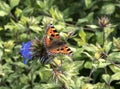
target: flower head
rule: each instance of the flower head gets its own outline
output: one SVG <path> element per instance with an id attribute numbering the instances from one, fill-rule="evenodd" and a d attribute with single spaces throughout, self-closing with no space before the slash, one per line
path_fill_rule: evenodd
<path id="1" fill-rule="evenodd" d="M 27 58 L 29 61 L 32 57 L 32 53 L 30 49 L 31 45 L 31 41 L 29 41 L 25 44 L 23 41 L 22 46 L 20 51 L 24 59 L 24 64 L 28 63 L 27 62 Z"/>
<path id="2" fill-rule="evenodd" d="M 98 18 L 98 24 L 101 25 L 99 26 L 103 28 L 106 27 L 110 25 L 109 20 L 105 15 L 104 17 Z"/>
<path id="3" fill-rule="evenodd" d="M 49 56 L 46 49 L 41 41 L 42 40 L 40 40 L 36 37 L 33 41 L 32 39 L 31 50 L 33 54 L 32 53 L 33 58 L 40 58 L 41 64 L 43 64 L 43 65 L 48 63 L 54 58 L 51 56 Z"/>

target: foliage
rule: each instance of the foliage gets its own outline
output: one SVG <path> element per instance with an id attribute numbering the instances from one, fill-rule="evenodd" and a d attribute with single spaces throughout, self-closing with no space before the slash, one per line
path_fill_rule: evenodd
<path id="1" fill-rule="evenodd" d="M 120 89 L 120 38 L 119 34 L 120 30 L 120 1 L 118 0 L 71 0 L 67 1 L 63 0 L 23 0 L 0 0 L 0 60 L 0 89 L 60 89 Z M 20 50 L 22 46 L 22 42 L 27 42 L 33 40 L 37 37 L 41 42 L 44 35 L 46 27 L 48 23 L 52 23 L 59 32 L 62 37 L 67 43 L 73 51 L 73 55 L 69 57 L 64 55 L 55 55 L 52 66 L 49 64 L 44 65 L 44 66 L 40 63 L 39 58 L 35 58 L 28 60 L 27 64 L 23 64 L 24 58 L 20 54 Z"/>

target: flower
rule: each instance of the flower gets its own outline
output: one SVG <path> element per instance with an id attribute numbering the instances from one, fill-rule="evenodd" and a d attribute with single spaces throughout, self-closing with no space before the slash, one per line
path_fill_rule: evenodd
<path id="1" fill-rule="evenodd" d="M 104 17 L 98 18 L 98 24 L 101 25 L 99 26 L 103 28 L 109 26 L 110 24 L 109 20 L 105 15 Z"/>
<path id="2" fill-rule="evenodd" d="M 38 59 L 39 58 L 41 62 L 41 64 L 44 64 L 42 65 L 49 63 L 53 58 L 53 56 L 49 56 L 46 49 L 41 41 L 43 40 L 41 40 L 36 37 L 33 41 L 32 39 L 31 49 L 32 53 L 32 57 L 36 59 Z"/>
<path id="3" fill-rule="evenodd" d="M 53 61 L 53 56 L 49 56 L 46 49 L 41 41 L 42 40 L 40 40 L 37 38 L 33 39 L 35 40 L 29 41 L 26 43 L 22 42 L 22 46 L 20 50 L 20 52 L 24 59 L 24 64 L 28 63 L 26 62 L 33 58 L 34 59 L 35 58 L 36 59 L 40 59 L 41 63 L 42 64 L 44 64 L 42 65 L 49 63 L 52 59 Z"/>
<path id="4" fill-rule="evenodd" d="M 22 55 L 24 59 L 24 64 L 28 63 L 27 62 L 27 58 L 29 61 L 32 57 L 32 53 L 30 49 L 31 45 L 31 41 L 29 41 L 25 44 L 23 41 L 22 46 L 20 52 Z"/>

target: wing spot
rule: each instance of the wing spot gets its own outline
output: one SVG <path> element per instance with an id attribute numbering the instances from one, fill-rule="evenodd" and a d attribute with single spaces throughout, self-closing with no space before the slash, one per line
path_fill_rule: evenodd
<path id="1" fill-rule="evenodd" d="M 70 55 L 72 52 L 71 50 Z"/>
<path id="2" fill-rule="evenodd" d="M 51 28 L 53 28 L 55 27 L 51 25 Z"/>
<path id="3" fill-rule="evenodd" d="M 56 50 L 59 51 L 59 49 Z"/>
<path id="4" fill-rule="evenodd" d="M 62 47 L 61 50 L 64 50 Z"/>
<path id="5" fill-rule="evenodd" d="M 57 32 L 57 30 L 53 30 L 53 32 Z"/>
<path id="6" fill-rule="evenodd" d="M 70 48 L 68 48 L 67 51 L 70 51 Z"/>
<path id="7" fill-rule="evenodd" d="M 56 35 L 52 34 L 50 35 L 53 37 Z"/>
<path id="8" fill-rule="evenodd" d="M 56 34 L 56 36 L 59 36 L 59 34 Z"/>

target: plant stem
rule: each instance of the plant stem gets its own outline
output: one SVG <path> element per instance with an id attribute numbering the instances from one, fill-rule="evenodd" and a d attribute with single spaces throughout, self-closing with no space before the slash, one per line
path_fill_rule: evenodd
<path id="1" fill-rule="evenodd" d="M 31 88 L 33 88 L 33 69 L 31 67 L 31 83 L 30 81 L 31 85 Z"/>
<path id="2" fill-rule="evenodd" d="M 106 37 L 105 39 L 105 29 L 103 27 L 102 31 L 103 29 L 103 42 L 102 46 L 104 47 Z"/>
<path id="3" fill-rule="evenodd" d="M 94 67 L 92 65 L 92 68 L 90 72 L 89 77 L 88 83 L 90 83 L 91 77 L 94 71 Z M 94 60 L 91 62 L 94 63 Z"/>
<path id="4" fill-rule="evenodd" d="M 102 47 L 104 48 L 105 43 L 106 41 L 105 28 L 101 29 L 103 30 L 103 42 Z M 106 67 L 104 68 L 106 75 L 107 73 L 107 68 Z M 105 49 L 104 52 L 106 55 Z M 106 61 L 106 58 L 105 59 Z"/>

